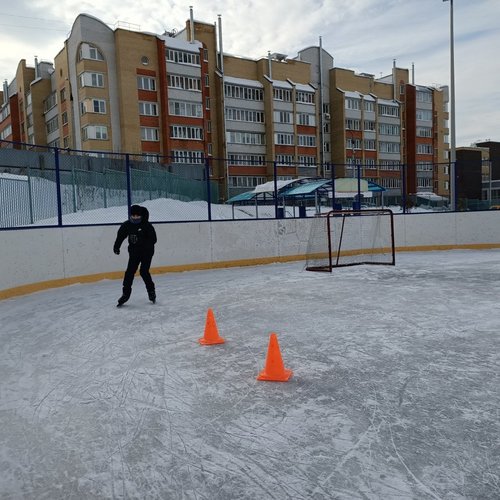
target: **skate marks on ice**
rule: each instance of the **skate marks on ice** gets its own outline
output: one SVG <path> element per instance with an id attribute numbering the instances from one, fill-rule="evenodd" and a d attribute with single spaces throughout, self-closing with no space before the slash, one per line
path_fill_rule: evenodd
<path id="1" fill-rule="evenodd" d="M 0 458 L 2 465 L 0 490 L 5 498 L 68 498 L 72 497 L 141 498 L 309 498 L 370 499 L 500 498 L 499 463 L 499 334 L 500 252 L 446 252 L 398 256 L 397 267 L 344 268 L 332 275 L 305 272 L 299 263 L 174 274 L 155 277 L 161 302 L 150 308 L 144 290 L 136 287 L 125 309 L 114 308 L 118 281 L 68 287 L 0 302 Z M 269 332 L 276 330 L 285 363 L 295 374 L 286 384 L 255 381 L 264 364 Z M 199 346 L 208 306 L 213 308 L 224 346 Z"/>

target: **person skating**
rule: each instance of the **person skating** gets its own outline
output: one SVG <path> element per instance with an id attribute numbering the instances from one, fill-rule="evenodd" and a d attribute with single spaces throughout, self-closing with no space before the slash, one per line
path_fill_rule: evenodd
<path id="1" fill-rule="evenodd" d="M 145 284 L 149 299 L 154 304 L 156 300 L 155 286 L 149 271 L 154 252 L 154 246 L 157 241 L 156 231 L 153 226 L 149 221 L 149 213 L 146 208 L 138 205 L 132 205 L 130 208 L 130 216 L 128 220 L 122 223 L 118 231 L 113 250 L 115 254 L 119 255 L 121 245 L 126 238 L 128 238 L 128 248 L 129 256 L 128 265 L 124 275 L 123 284 L 122 295 L 118 300 L 117 307 L 121 307 L 130 297 L 135 273 L 140 265 L 139 273 Z"/>

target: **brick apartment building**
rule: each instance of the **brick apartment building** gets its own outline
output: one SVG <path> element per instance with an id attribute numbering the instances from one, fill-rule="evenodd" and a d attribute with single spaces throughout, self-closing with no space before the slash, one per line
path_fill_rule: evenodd
<path id="1" fill-rule="evenodd" d="M 423 190 L 448 197 L 447 87 L 436 88 L 417 85 L 410 79 L 410 70 L 393 67 L 391 75 L 381 78 L 334 67 L 332 56 L 320 46 L 304 48 L 294 59 L 282 54 L 271 54 L 258 60 L 222 54 L 222 25 L 219 17 L 218 25 L 195 21 L 192 14 L 181 32 L 159 35 L 120 28 L 112 29 L 100 20 L 86 14 L 78 15 L 64 46 L 52 63 L 35 61 L 33 69 L 20 60 L 14 80 L 4 83 L 1 93 L 0 139 L 88 151 L 96 155 L 103 152 L 140 154 L 144 160 L 174 164 L 180 169 L 209 163 L 212 178 L 219 181 L 225 198 L 246 190 L 271 178 L 275 170 L 281 180 L 302 176 L 330 176 L 333 164 L 335 177 L 354 177 L 360 167 L 362 176 L 385 187 L 389 195 L 413 194 Z"/>

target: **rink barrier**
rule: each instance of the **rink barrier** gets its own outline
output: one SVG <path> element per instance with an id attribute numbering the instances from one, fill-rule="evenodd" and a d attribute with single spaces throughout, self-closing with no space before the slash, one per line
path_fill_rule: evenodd
<path id="1" fill-rule="evenodd" d="M 89 283 L 105 280 L 121 280 L 126 267 L 127 253 L 125 243 L 120 256 L 113 255 L 112 249 L 118 225 L 105 225 L 74 227 L 53 227 L 24 230 L 2 230 L 2 252 L 0 262 L 0 300 L 49 289 L 80 283 Z M 158 239 L 151 273 L 157 274 L 280 263 L 305 260 L 311 218 L 273 220 L 251 220 L 175 223 L 155 223 Z M 438 251 L 462 249 L 478 250 L 500 248 L 500 211 L 396 215 L 394 220 L 396 252 L 417 251 Z"/>

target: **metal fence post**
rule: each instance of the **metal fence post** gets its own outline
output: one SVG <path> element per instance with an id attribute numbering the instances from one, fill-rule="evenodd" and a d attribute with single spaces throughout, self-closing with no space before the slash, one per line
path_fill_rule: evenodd
<path id="1" fill-rule="evenodd" d="M 60 164 L 59 151 L 57 147 L 54 150 L 55 167 L 56 181 L 56 190 L 57 202 L 58 222 L 58 226 L 62 226 L 62 206 L 61 189 L 60 168 Z"/>
<path id="2" fill-rule="evenodd" d="M 205 172 L 207 191 L 207 200 L 208 216 L 208 220 L 211 221 L 212 220 L 211 205 L 211 195 L 210 174 L 210 170 L 209 157 L 205 157 Z"/>
<path id="3" fill-rule="evenodd" d="M 30 218 L 30 224 L 34 223 L 33 197 L 32 188 L 33 190 L 31 179 L 31 172 L 29 164 L 27 167 L 28 187 L 29 206 Z"/>
<path id="4" fill-rule="evenodd" d="M 127 187 L 127 202 L 129 208 L 132 204 L 132 182 L 131 175 L 130 158 L 129 153 L 125 154 L 126 171 Z"/>
<path id="5" fill-rule="evenodd" d="M 73 163 L 73 161 L 71 165 L 72 183 L 73 203 L 73 212 L 76 213 L 77 211 L 77 184 L 75 172 L 75 167 Z"/>
<path id="6" fill-rule="evenodd" d="M 335 210 L 335 205 L 336 207 L 335 200 L 335 165 L 333 164 L 328 164 L 330 165 L 330 169 L 332 186 L 332 209 Z"/>
<path id="7" fill-rule="evenodd" d="M 107 177 L 106 172 L 107 174 L 107 168 L 104 168 L 103 171 L 103 200 L 104 208 L 108 208 L 107 205 Z"/>
<path id="8" fill-rule="evenodd" d="M 275 214 L 275 218 L 278 219 L 279 218 L 278 211 L 278 196 L 277 175 L 277 161 L 273 161 L 273 170 L 274 190 L 274 196 Z"/>

